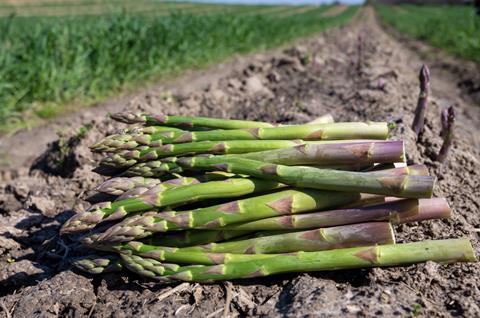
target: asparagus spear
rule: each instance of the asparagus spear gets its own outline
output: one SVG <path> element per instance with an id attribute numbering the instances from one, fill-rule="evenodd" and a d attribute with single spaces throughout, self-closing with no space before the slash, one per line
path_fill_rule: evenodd
<path id="1" fill-rule="evenodd" d="M 229 155 L 226 157 L 238 157 L 275 163 L 289 165 L 312 163 L 322 164 L 326 168 L 351 170 L 359 167 L 363 167 L 369 163 L 384 161 L 399 162 L 404 160 L 404 153 L 403 142 L 399 141 L 386 141 L 382 142 L 376 141 L 361 141 L 357 142 L 353 141 L 343 142 L 335 144 L 327 144 L 303 145 L 282 149 L 272 150 L 241 154 Z M 182 172 L 182 168 L 175 163 L 178 158 L 174 157 L 134 164 L 122 174 L 129 176 L 160 177 L 169 172 Z M 222 156 L 217 156 L 217 160 L 221 160 Z M 212 154 L 210 158 L 214 158 Z"/>
<path id="2" fill-rule="evenodd" d="M 286 215 L 261 219 L 254 221 L 222 227 L 222 229 L 229 230 L 250 231 L 271 230 L 300 229 L 307 229 L 373 221 L 388 221 L 394 224 L 398 224 L 432 219 L 447 218 L 451 218 L 451 210 L 445 199 L 441 198 L 434 198 L 430 199 L 404 199 L 370 206 L 355 208 L 349 208 L 293 215 Z"/>
<path id="3" fill-rule="evenodd" d="M 290 233 L 239 241 L 206 245 L 194 247 L 174 248 L 149 245 L 134 241 L 110 247 L 128 255 L 129 253 L 166 262 L 209 265 L 234 262 L 241 262 L 251 259 L 249 254 L 256 254 L 254 259 L 263 259 L 274 256 L 274 253 L 281 253 L 302 250 L 315 251 L 343 247 L 362 246 L 376 244 L 394 243 L 393 230 L 388 222 L 373 222 L 371 223 L 359 224 L 295 233 Z"/>
<path id="4" fill-rule="evenodd" d="M 442 110 L 442 129 L 441 136 L 443 139 L 443 143 L 439 153 L 437 156 L 437 161 L 444 162 L 447 156 L 449 150 L 453 142 L 454 135 L 453 130 L 455 119 L 455 112 L 453 106 L 449 107 L 450 108 Z"/>
<path id="5" fill-rule="evenodd" d="M 268 276 L 283 273 L 349 269 L 354 268 L 398 266 L 432 261 L 442 263 L 465 262 L 473 262 L 477 260 L 473 248 L 467 238 L 439 240 L 397 244 L 377 245 L 313 252 L 302 252 L 283 254 L 268 258 L 257 259 L 258 255 L 247 255 L 242 257 L 251 259 L 244 262 L 230 262 L 223 264 L 211 266 L 192 266 L 176 268 L 176 273 L 168 276 L 161 276 L 147 269 L 140 274 L 163 281 L 174 280 L 209 282 L 223 280 L 258 277 Z"/>
<path id="6" fill-rule="evenodd" d="M 178 144 L 169 144 L 159 147 L 152 148 L 144 146 L 134 150 L 122 151 L 103 158 L 100 164 L 105 167 L 120 168 L 127 168 L 139 162 L 149 161 L 164 157 L 179 156 L 194 154 L 210 153 L 215 154 L 233 154 L 253 152 L 276 149 L 293 147 L 305 143 L 304 141 L 282 140 L 253 140 L 249 141 L 243 140 L 234 140 L 232 141 L 219 142 L 217 141 L 207 141 Z"/>
<path id="7" fill-rule="evenodd" d="M 430 73 L 428 67 L 424 64 L 421 69 L 419 74 L 420 88 L 420 93 L 418 99 L 417 106 L 415 111 L 415 115 L 412 128 L 417 136 L 423 131 L 424 126 L 426 106 L 427 106 L 429 90 L 430 80 Z"/>
<path id="8" fill-rule="evenodd" d="M 230 224 L 254 220 L 286 214 L 291 214 L 334 207 L 350 203 L 361 197 L 355 193 L 344 193 L 329 191 L 323 191 L 303 189 L 294 190 L 292 189 L 231 202 L 205 208 L 196 209 L 192 211 L 170 212 L 150 212 L 130 217 L 119 223 L 112 226 L 99 236 L 99 241 L 108 242 L 122 242 L 145 237 L 158 232 L 165 232 L 169 230 L 174 230 L 200 228 L 216 228 Z"/>
<path id="9" fill-rule="evenodd" d="M 129 124 L 133 124 L 140 123 L 148 126 L 155 125 L 194 127 L 205 127 L 217 129 L 236 129 L 251 128 L 274 127 L 275 125 L 270 123 L 242 120 L 237 120 L 201 117 L 179 116 L 153 115 L 144 114 L 138 113 L 124 112 L 122 113 L 118 113 L 111 115 L 112 119 Z"/>
<path id="10" fill-rule="evenodd" d="M 231 198 L 253 193 L 257 193 L 283 187 L 284 185 L 274 182 L 256 179 L 240 178 L 233 178 L 220 181 L 214 181 L 169 189 L 164 191 L 155 187 L 144 193 L 138 197 L 114 202 L 106 202 L 100 205 L 94 206 L 91 210 L 77 214 L 65 222 L 60 233 L 72 233 L 86 230 L 92 228 L 101 222 L 120 219 L 129 213 L 146 211 L 155 207 L 161 207 L 180 204 L 184 204 L 212 198 Z"/>
<path id="11" fill-rule="evenodd" d="M 222 180 L 235 175 L 218 172 L 219 173 L 209 173 L 193 177 L 181 177 L 167 180 L 162 182 L 158 179 L 141 177 L 133 177 L 129 178 L 125 177 L 116 177 L 106 181 L 96 188 L 97 191 L 114 195 L 123 195 L 125 192 L 139 188 L 146 189 L 150 189 L 155 186 L 158 186 L 165 189 L 168 189 L 180 186 L 202 183 L 202 182 Z"/>
<path id="12" fill-rule="evenodd" d="M 137 177 L 128 178 L 122 177 L 117 177 L 107 180 L 95 188 L 96 191 L 113 195 L 121 195 L 127 191 L 133 189 L 137 187 L 147 187 L 156 185 L 161 182 L 159 179 L 149 178 L 139 176 Z"/>
<path id="13" fill-rule="evenodd" d="M 296 166 L 292 167 L 283 165 L 272 164 L 248 159 L 238 158 L 225 158 L 223 163 L 218 163 L 215 159 L 199 157 L 194 157 L 190 158 L 181 158 L 176 162 L 180 165 L 187 168 L 197 168 L 229 172 L 248 175 L 260 178 L 275 180 L 287 184 L 302 187 L 337 191 L 358 192 L 378 194 L 409 198 L 414 198 L 431 197 L 435 180 L 435 178 L 430 176 L 414 176 L 406 175 L 396 176 L 356 172 L 322 169 L 300 166 Z"/>
<path id="14" fill-rule="evenodd" d="M 101 255 L 103 256 L 95 255 L 87 255 L 89 256 L 80 257 L 73 260 L 72 263 L 75 267 L 85 272 L 92 274 L 97 274 L 120 271 L 123 267 L 119 257 L 115 255 Z"/>
<path id="15" fill-rule="evenodd" d="M 312 125 L 310 124 L 269 128 L 242 129 L 236 130 L 217 130 L 193 132 L 163 132 L 151 135 L 130 135 L 130 137 L 122 135 L 116 137 L 108 137 L 107 140 L 98 143 L 91 148 L 95 151 L 114 148 L 123 149 L 131 149 L 142 145 L 146 145 L 152 147 L 158 147 L 164 144 L 171 144 L 186 143 L 206 141 L 251 140 L 291 140 L 295 139 L 312 140 L 367 139 L 387 139 L 389 129 L 387 123 L 371 123 L 349 122 L 347 123 L 337 123 Z"/>
<path id="16" fill-rule="evenodd" d="M 203 252 L 226 253 L 253 254 L 261 254 L 284 253 L 300 251 L 314 251 L 377 244 L 393 244 L 395 241 L 393 230 L 388 222 L 372 222 L 368 223 L 363 223 L 325 228 L 317 228 L 313 230 L 289 233 L 285 233 L 242 240 L 218 243 L 213 243 L 205 245 L 180 248 L 176 251 L 183 252 Z"/>

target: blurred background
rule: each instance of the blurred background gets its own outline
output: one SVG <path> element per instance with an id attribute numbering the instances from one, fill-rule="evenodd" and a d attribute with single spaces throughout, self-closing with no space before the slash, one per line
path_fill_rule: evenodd
<path id="1" fill-rule="evenodd" d="M 187 69 L 203 68 L 236 54 L 263 50 L 340 25 L 347 23 L 357 16 L 363 1 L 357 0 L 328 1 L 312 0 L 221 0 L 173 1 L 142 0 L 1 0 L 0 5 L 0 134 L 40 124 L 52 118 L 105 100 L 120 93 L 133 90 L 164 78 L 174 76 Z M 375 8 L 378 18 L 403 33 L 438 47 L 459 58 L 480 61 L 479 20 L 472 1 L 455 0 L 377 0 L 366 2 Z"/>

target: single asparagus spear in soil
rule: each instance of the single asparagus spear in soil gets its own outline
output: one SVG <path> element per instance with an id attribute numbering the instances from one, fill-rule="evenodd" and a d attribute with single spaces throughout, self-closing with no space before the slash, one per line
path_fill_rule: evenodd
<path id="1" fill-rule="evenodd" d="M 350 203 L 359 199 L 360 195 L 356 193 L 345 193 L 304 189 L 292 189 L 254 197 L 230 202 L 210 207 L 197 209 L 191 211 L 169 212 L 150 212 L 132 216 L 119 223 L 112 226 L 99 236 L 99 241 L 110 242 L 122 242 L 145 237 L 158 232 L 165 232 L 169 230 L 174 230 L 200 228 L 216 228 L 230 224 L 255 220 L 285 214 L 290 214 L 329 208 Z"/>
<path id="2" fill-rule="evenodd" d="M 253 193 L 258 193 L 283 187 L 284 185 L 274 182 L 256 179 L 238 178 L 232 178 L 221 181 L 214 181 L 173 188 L 166 190 L 153 188 L 138 197 L 114 202 L 106 202 L 101 205 L 97 205 L 90 210 L 82 213 L 77 214 L 65 222 L 61 229 L 61 233 L 73 233 L 91 229 L 101 222 L 120 219 L 129 213 L 146 211 L 156 207 L 161 207 L 180 204 L 185 204 L 213 198 L 231 198 Z"/>
<path id="3" fill-rule="evenodd" d="M 451 210 L 445 199 L 441 198 L 433 198 L 431 199 L 406 199 L 388 202 L 381 204 L 355 208 L 349 208 L 318 212 L 313 212 L 295 215 L 286 215 L 261 219 L 254 221 L 222 227 L 223 230 L 255 231 L 266 230 L 305 229 L 334 226 L 357 223 L 375 221 L 388 221 L 394 224 L 398 224 L 433 219 L 442 219 L 451 217 Z"/>
<path id="4" fill-rule="evenodd" d="M 453 106 L 449 107 L 450 108 L 442 110 L 442 129 L 441 136 L 443 139 L 443 143 L 439 153 L 437 156 L 437 161 L 444 162 L 447 156 L 453 142 L 454 134 L 455 111 Z"/>
<path id="5" fill-rule="evenodd" d="M 123 112 L 111 115 L 111 118 L 118 121 L 129 124 L 135 124 L 140 123 L 148 126 L 157 125 L 188 127 L 206 127 L 216 129 L 235 129 L 252 128 L 275 127 L 276 125 L 270 123 L 244 120 L 237 120 L 214 118 L 202 117 L 180 116 L 152 115 L 137 113 Z"/>
<path id="6" fill-rule="evenodd" d="M 92 274 L 99 274 L 104 273 L 121 271 L 123 267 L 120 260 L 120 257 L 116 255 L 90 255 L 73 259 L 72 263 L 75 267 L 85 272 Z"/>
<path id="7" fill-rule="evenodd" d="M 251 254 L 261 254 L 286 253 L 300 251 L 315 251 L 331 249 L 377 244 L 394 244 L 395 240 L 392 227 L 389 222 L 371 222 L 369 223 L 363 223 L 325 228 L 317 228 L 313 230 L 273 235 L 241 240 L 181 248 L 176 251 L 181 252 L 203 252 L 226 253 Z"/>
<path id="8" fill-rule="evenodd" d="M 176 280 L 206 282 L 267 276 L 284 273 L 295 272 L 304 272 L 375 267 L 402 266 L 430 261 L 441 263 L 468 262 L 476 262 L 477 260 L 474 250 L 468 239 L 462 238 L 458 239 L 437 240 L 398 244 L 377 245 L 313 252 L 302 252 L 283 254 L 268 258 L 256 259 L 260 254 L 242 256 L 251 260 L 243 262 L 232 262 L 211 266 L 199 266 L 183 268 L 176 268 L 177 273 L 169 276 L 161 276 L 146 269 L 141 275 L 161 280 Z"/>
<path id="9" fill-rule="evenodd" d="M 413 120 L 412 128 L 417 136 L 423 131 L 425 118 L 425 114 L 428 101 L 429 90 L 430 80 L 430 73 L 428 67 L 425 65 L 423 65 L 420 71 L 419 75 L 420 87 L 420 91 L 416 108 L 415 113 L 414 122 Z"/>
<path id="10" fill-rule="evenodd" d="M 408 175 L 394 176 L 389 175 L 322 169 L 300 166 L 293 166 L 293 167 L 262 162 L 248 159 L 238 158 L 225 158 L 224 163 L 218 163 L 214 160 L 208 158 L 196 157 L 190 158 L 182 158 L 176 161 L 178 164 L 186 168 L 198 168 L 229 172 L 248 175 L 260 178 L 272 180 L 299 187 L 338 191 L 369 193 L 408 198 L 414 198 L 431 197 L 435 180 L 435 178 L 430 176 L 412 176 Z"/>

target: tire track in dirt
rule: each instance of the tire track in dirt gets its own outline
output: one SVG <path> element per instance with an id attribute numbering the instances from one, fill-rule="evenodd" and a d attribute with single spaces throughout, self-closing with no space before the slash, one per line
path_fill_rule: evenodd
<path id="1" fill-rule="evenodd" d="M 222 284 L 204 285 L 193 284 L 159 301 L 159 296 L 172 288 L 157 285 L 126 274 L 109 274 L 94 278 L 72 271 L 63 256 L 72 257 L 82 253 L 69 238 L 57 238 L 59 225 L 75 211 L 84 209 L 87 204 L 75 198 L 77 194 L 90 189 L 102 179 L 91 172 L 94 162 L 87 145 L 122 126 L 97 116 L 90 116 L 88 120 L 94 126 L 71 149 L 70 179 L 44 172 L 58 160 L 59 149 L 51 147 L 37 163 L 41 169 L 29 173 L 27 168 L 15 170 L 17 178 L 8 177 L 0 188 L 0 262 L 0 300 L 14 317 L 26 317 L 40 311 L 53 315 L 94 315 L 100 317 L 141 315 L 166 317 L 174 314 L 205 317 L 214 312 L 223 312 L 227 298 L 231 299 L 229 312 L 240 315 L 290 316 L 316 315 L 337 317 L 342 316 L 375 315 L 384 316 L 421 314 L 425 316 L 440 317 L 456 315 L 480 316 L 480 309 L 475 300 L 480 299 L 478 276 L 479 264 L 458 264 L 446 266 L 430 263 L 402 268 L 371 269 L 278 276 L 264 279 L 241 280 L 228 287 Z M 427 239 L 468 236 L 479 253 L 478 233 L 474 231 L 480 227 L 478 191 L 479 186 L 478 136 L 471 133 L 479 124 L 479 110 L 466 94 L 456 88 L 455 76 L 436 67 L 432 69 L 432 102 L 428 110 L 426 131 L 417 143 L 410 128 L 418 91 L 417 73 L 423 60 L 401 42 L 386 33 L 376 20 L 372 9 L 367 7 L 349 25 L 305 41 L 285 50 L 249 56 L 247 60 L 215 76 L 200 78 L 201 85 L 183 78 L 175 83 L 182 88 L 169 93 L 159 89 L 128 97 L 110 109 L 126 108 L 177 114 L 189 114 L 298 123 L 328 112 L 332 113 L 337 121 L 358 120 L 395 120 L 398 124 L 393 137 L 405 139 L 410 162 L 425 163 L 440 180 L 434 194 L 446 196 L 454 208 L 453 220 L 427 222 L 396 227 L 398 242 Z M 444 167 L 432 160 L 441 145 L 439 114 L 442 106 L 452 103 L 463 113 L 457 121 L 457 137 L 453 151 Z M 78 126 L 84 120 L 80 118 L 73 121 Z"/>

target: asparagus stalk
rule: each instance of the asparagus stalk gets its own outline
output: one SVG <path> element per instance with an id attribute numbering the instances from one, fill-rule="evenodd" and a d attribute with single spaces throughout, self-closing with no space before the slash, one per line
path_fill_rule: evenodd
<path id="1" fill-rule="evenodd" d="M 85 272 L 92 274 L 99 274 L 104 273 L 121 271 L 123 267 L 119 257 L 115 255 L 101 255 L 103 256 L 95 255 L 87 255 L 89 256 L 80 257 L 73 260 L 72 263 L 75 267 Z"/>
<path id="2" fill-rule="evenodd" d="M 154 188 L 144 193 L 138 197 L 114 202 L 106 202 L 100 205 L 94 206 L 91 210 L 77 214 L 65 222 L 60 233 L 73 233 L 91 229 L 101 222 L 121 219 L 129 213 L 146 211 L 156 207 L 161 207 L 173 205 L 184 204 L 214 198 L 229 198 L 276 189 L 285 185 L 274 182 L 256 179 L 240 178 L 233 178 L 220 181 L 214 181 L 173 188 L 166 190 Z"/>
<path id="3" fill-rule="evenodd" d="M 244 262 L 230 262 L 223 264 L 211 266 L 198 266 L 183 268 L 176 268 L 176 273 L 169 276 L 163 276 L 150 272 L 141 274 L 149 277 L 161 280 L 176 280 L 206 282 L 234 279 L 260 277 L 291 272 L 303 272 L 373 267 L 382 267 L 406 265 L 431 261 L 440 263 L 473 262 L 477 260 L 473 248 L 467 238 L 439 240 L 397 244 L 377 245 L 313 252 L 301 252 L 278 255 L 270 258 L 257 259 L 258 255 L 244 255 L 244 258 L 251 258 Z"/>
<path id="4" fill-rule="evenodd" d="M 157 125 L 189 127 L 206 127 L 216 129 L 234 129 L 253 128 L 274 127 L 275 125 L 270 123 L 242 120 L 237 120 L 201 117 L 179 116 L 154 115 L 126 112 L 118 113 L 111 115 L 112 119 L 129 124 L 133 124 L 140 123 L 148 126 Z"/>
<path id="5" fill-rule="evenodd" d="M 129 178 L 125 177 L 116 177 L 106 181 L 96 188 L 97 191 L 113 195 L 122 195 L 129 191 L 137 189 L 150 189 L 155 186 L 162 188 L 165 190 L 180 186 L 202 183 L 202 182 L 223 180 L 234 175 L 218 172 L 220 173 L 209 173 L 193 177 L 181 177 L 167 180 L 162 182 L 158 179 L 141 177 L 133 177 Z"/>
<path id="6" fill-rule="evenodd" d="M 318 212 L 313 212 L 295 215 L 285 215 L 261 219 L 254 221 L 222 227 L 223 230 L 240 231 L 280 230 L 291 229 L 308 229 L 374 221 L 388 221 L 394 224 L 398 224 L 432 219 L 451 218 L 451 210 L 445 199 L 441 198 L 433 198 L 431 199 L 404 199 L 370 206 L 355 208 L 348 208 Z"/>
<path id="7" fill-rule="evenodd" d="M 180 156 L 192 154 L 200 154 L 204 153 L 217 154 L 233 154 L 253 152 L 276 149 L 293 147 L 305 143 L 304 141 L 282 140 L 235 140 L 231 141 L 207 141 L 178 144 L 169 144 L 159 147 L 151 148 L 146 146 L 133 150 L 116 153 L 102 159 L 100 166 L 116 168 L 127 168 L 139 162 L 149 161 L 165 157 Z"/>
<path id="8" fill-rule="evenodd" d="M 395 240 L 392 227 L 389 222 L 371 222 L 369 223 L 363 223 L 325 228 L 318 228 L 313 230 L 273 235 L 241 240 L 180 248 L 176 251 L 183 252 L 201 252 L 227 253 L 250 254 L 262 254 L 285 253 L 300 251 L 315 251 L 331 249 L 377 244 L 394 244 Z"/>
<path id="9" fill-rule="evenodd" d="M 437 161 L 444 162 L 447 156 L 453 142 L 454 134 L 453 130 L 454 126 L 455 118 L 455 111 L 452 105 L 450 108 L 442 110 L 442 129 L 441 136 L 443 139 L 443 143 L 439 153 L 437 156 Z"/>
<path id="10" fill-rule="evenodd" d="M 261 237 L 253 239 L 191 247 L 179 248 L 173 248 L 150 245 L 135 241 L 112 247 L 127 255 L 130 253 L 140 256 L 173 263 L 182 263 L 208 265 L 246 261 L 250 259 L 248 254 L 256 254 L 254 259 L 264 259 L 280 253 L 302 250 L 313 251 L 332 249 L 342 247 L 362 246 L 376 244 L 394 243 L 393 230 L 388 222 L 372 222 L 325 229 Z"/>
<path id="11" fill-rule="evenodd" d="M 350 203 L 361 197 L 355 193 L 340 193 L 340 192 L 300 189 L 298 190 L 287 190 L 255 197 L 230 202 L 210 207 L 197 209 L 191 211 L 171 212 L 150 212 L 130 217 L 119 223 L 112 226 L 99 236 L 98 241 L 107 242 L 123 242 L 146 237 L 154 233 L 165 232 L 171 230 L 202 228 L 204 229 L 215 228 L 231 224 L 286 214 L 291 214 L 334 207 Z"/>
<path id="12" fill-rule="evenodd" d="M 371 123 L 350 122 L 346 123 L 317 124 L 315 125 L 310 124 L 267 128 L 242 129 L 234 130 L 218 130 L 191 132 L 163 132 L 152 135 L 130 135 L 130 139 L 124 135 L 118 136 L 118 140 L 112 141 L 110 136 L 105 140 L 121 149 L 130 149 L 138 146 L 145 145 L 152 147 L 158 147 L 164 144 L 171 144 L 186 143 L 206 141 L 250 140 L 291 140 L 295 139 L 312 140 L 364 139 L 387 139 L 389 130 L 387 123 Z M 95 145 L 93 150 L 111 148 L 103 145 L 102 141 Z"/>
<path id="13" fill-rule="evenodd" d="M 140 177 L 124 178 L 126 177 L 117 177 L 107 180 L 95 188 L 96 191 L 108 194 L 115 195 L 121 195 L 127 191 L 139 187 L 147 187 L 154 186 L 162 182 L 159 179 Z"/>
<path id="14" fill-rule="evenodd" d="M 377 174 L 322 169 L 300 166 L 296 166 L 292 167 L 283 165 L 272 164 L 248 159 L 238 158 L 225 158 L 223 163 L 218 163 L 215 159 L 199 157 L 194 157 L 190 158 L 181 158 L 176 162 L 180 165 L 187 168 L 199 168 L 213 170 L 226 171 L 234 173 L 243 174 L 265 179 L 273 180 L 294 186 L 327 190 L 353 192 L 358 192 L 378 194 L 408 198 L 414 198 L 431 197 L 435 180 L 435 178 L 430 176 L 414 176 L 406 175 L 396 176 Z"/>
<path id="15" fill-rule="evenodd" d="M 420 93 L 418 99 L 417 106 L 415 111 L 415 115 L 412 128 L 417 136 L 423 131 L 425 118 L 424 120 L 428 100 L 430 80 L 430 73 L 428 67 L 424 64 L 421 69 L 419 74 L 420 88 Z"/>
<path id="16" fill-rule="evenodd" d="M 287 165 L 303 165 L 313 164 L 330 168 L 334 168 L 349 167 L 354 168 L 359 166 L 363 166 L 375 163 L 394 162 L 401 162 L 405 161 L 404 145 L 402 141 L 379 141 L 369 142 L 365 141 L 357 142 L 350 142 L 319 144 L 305 144 L 288 148 L 256 152 L 222 156 L 208 156 L 212 161 L 215 160 L 220 163 L 226 158 L 242 158 Z M 124 173 L 125 175 L 148 176 L 160 176 L 166 172 L 182 170 L 171 158 L 172 162 L 162 162 L 162 160 L 156 160 L 138 164 L 131 167 Z"/>

